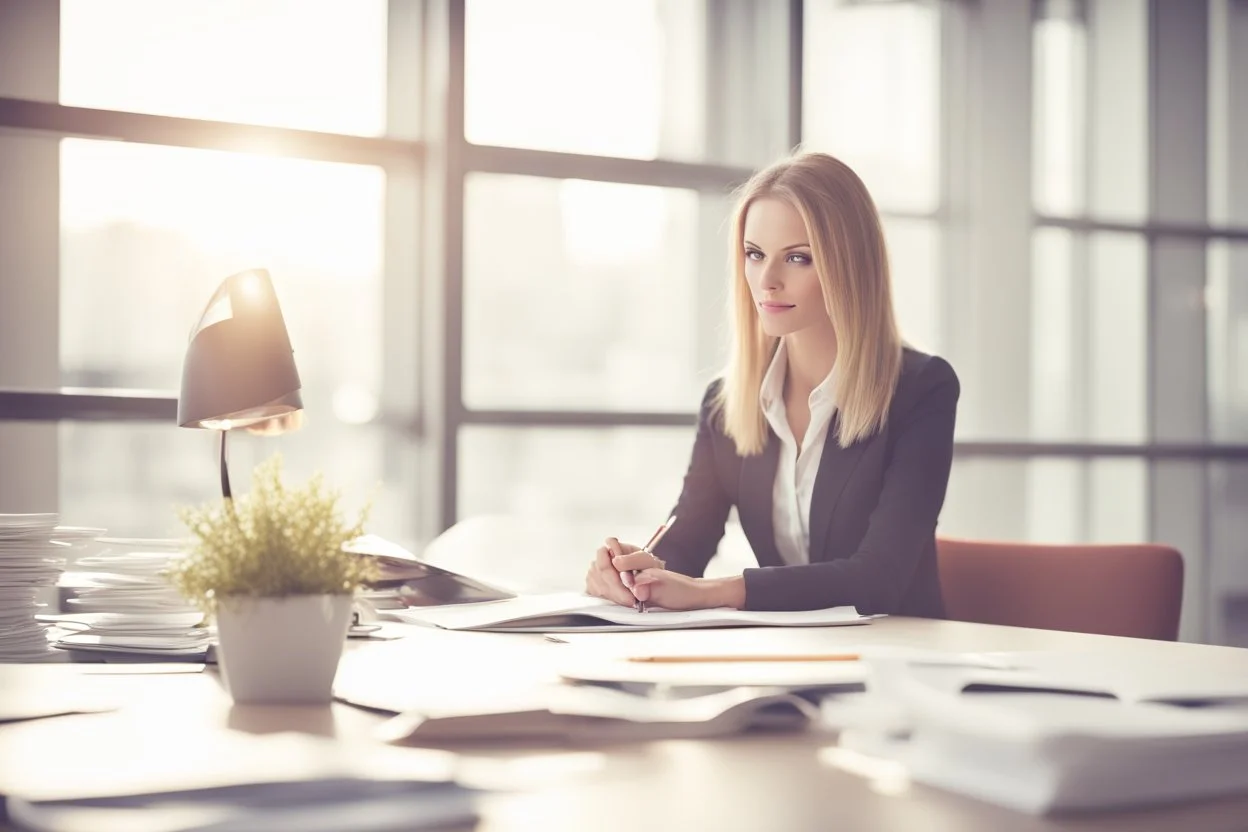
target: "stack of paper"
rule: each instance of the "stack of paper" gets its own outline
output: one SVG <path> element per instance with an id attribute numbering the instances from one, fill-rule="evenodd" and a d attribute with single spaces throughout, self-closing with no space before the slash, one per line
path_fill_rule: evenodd
<path id="1" fill-rule="evenodd" d="M 59 585 L 76 589 L 76 595 L 68 600 L 66 613 L 43 618 L 76 632 L 59 639 L 55 646 L 68 649 L 163 656 L 205 656 L 212 634 L 203 624 L 203 615 L 176 591 L 167 579 L 166 573 L 175 560 L 183 556 L 182 542 L 175 540 L 100 538 L 105 548 L 97 554 L 78 559 L 75 570 L 64 575 Z"/>
<path id="2" fill-rule="evenodd" d="M 896 664 L 873 676 L 867 695 L 824 701 L 825 724 L 842 729 L 841 747 L 902 762 L 913 779 L 1031 814 L 1129 807 L 1248 792 L 1248 710 L 1234 707 L 1188 707 L 1116 697 L 1112 678 L 1086 679 L 1084 690 L 1058 673 L 994 671 L 904 667 Z M 979 690 L 1018 692 L 967 692 Z"/>
<path id="3" fill-rule="evenodd" d="M 53 534 L 58 522 L 58 514 L 0 514 L 0 662 L 41 661 L 55 656 L 49 645 L 46 626 L 35 618 L 42 605 L 37 599 L 41 589 L 54 586 L 64 567 L 67 544 L 53 540 Z"/>
<path id="4" fill-rule="evenodd" d="M 1047 694 L 966 694 L 956 697 L 941 694 L 939 701 L 912 718 L 909 740 L 888 740 L 873 732 L 845 731 L 841 744 L 858 750 L 891 756 L 905 763 L 912 779 L 1032 814 L 1137 806 L 1248 792 L 1248 713 L 1124 702 L 1104 698 Z"/>

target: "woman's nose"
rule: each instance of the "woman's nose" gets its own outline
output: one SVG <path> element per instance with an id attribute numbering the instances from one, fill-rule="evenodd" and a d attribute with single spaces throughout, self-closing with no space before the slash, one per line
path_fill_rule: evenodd
<path id="1" fill-rule="evenodd" d="M 770 261 L 765 263 L 760 278 L 760 284 L 761 288 L 767 291 L 777 290 L 782 288 L 782 281 L 780 277 L 780 268 L 774 262 Z"/>

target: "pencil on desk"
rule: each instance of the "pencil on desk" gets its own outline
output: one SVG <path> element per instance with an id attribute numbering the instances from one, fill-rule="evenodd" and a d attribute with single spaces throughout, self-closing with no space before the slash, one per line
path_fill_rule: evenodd
<path id="1" fill-rule="evenodd" d="M 743 662 L 838 662 L 859 661 L 860 654 L 845 653 L 842 654 L 740 655 L 696 655 L 644 656 L 628 657 L 629 662 L 661 663 L 720 663 Z"/>

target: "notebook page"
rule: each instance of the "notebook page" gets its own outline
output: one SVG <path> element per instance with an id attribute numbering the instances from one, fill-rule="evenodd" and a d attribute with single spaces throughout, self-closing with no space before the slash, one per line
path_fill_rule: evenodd
<path id="1" fill-rule="evenodd" d="M 430 624 L 448 629 L 470 629 L 494 626 L 531 618 L 541 618 L 565 614 L 582 613 L 599 614 L 602 608 L 615 606 L 612 602 L 578 593 L 557 593 L 526 595 L 496 601 L 414 608 L 386 612 L 407 623 Z"/>
<path id="2" fill-rule="evenodd" d="M 684 611 L 672 611 L 653 607 L 643 613 L 608 601 L 578 593 L 567 592 L 529 595 L 489 602 L 415 608 L 391 612 L 403 622 L 429 624 L 453 630 L 484 629 L 542 632 L 645 629 L 669 629 L 727 626 L 823 626 L 864 623 L 871 618 L 860 616 L 853 607 L 839 607 L 820 610 L 771 612 L 738 610 L 727 608 Z"/>
<path id="3" fill-rule="evenodd" d="M 727 625 L 748 626 L 823 626 L 848 623 L 854 623 L 865 620 L 854 608 L 849 606 L 807 611 L 750 611 L 727 608 L 718 608 L 682 611 L 672 611 L 652 608 L 643 613 L 627 607 L 614 605 L 591 611 L 594 616 L 616 624 L 634 625 L 650 628 Z"/>

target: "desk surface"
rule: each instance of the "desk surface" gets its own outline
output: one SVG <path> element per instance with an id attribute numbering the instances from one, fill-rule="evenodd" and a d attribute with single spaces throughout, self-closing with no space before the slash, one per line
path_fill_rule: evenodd
<path id="1" fill-rule="evenodd" d="M 751 830 L 1002 830 L 1241 830 L 1248 827 L 1248 797 L 1201 802 L 1147 811 L 1116 812 L 1065 818 L 1034 818 L 898 779 L 874 779 L 831 763 L 833 743 L 828 735 L 758 735 L 709 741 L 664 741 L 582 750 L 560 758 L 561 750 L 472 747 L 464 756 L 517 760 L 539 754 L 545 762 L 528 762 L 522 769 L 535 788 L 517 793 L 492 795 L 484 800 L 480 832 L 523 830 Z M 120 711 L 59 717 L 0 725 L 0 789 L 21 782 L 32 770 L 57 771 L 59 776 L 88 776 L 98 761 L 82 753 L 83 748 L 105 749 L 120 765 L 128 754 L 167 754 L 193 745 L 202 732 L 228 729 L 256 733 L 292 730 L 337 738 L 340 742 L 371 742 L 370 732 L 384 717 L 339 703 L 323 707 L 233 706 L 214 672 L 151 675 L 127 673 L 97 677 L 121 694 L 126 704 Z M 785 630 L 785 644 L 796 649 L 834 649 L 866 644 L 896 644 L 952 650 L 1112 652 L 1130 660 L 1167 666 L 1174 672 L 1226 673 L 1239 678 L 1248 677 L 1248 650 L 891 617 L 864 627 Z M 504 656 L 524 650 L 559 650 L 566 646 L 543 642 L 540 637 L 421 630 L 407 640 L 433 677 L 467 654 Z M 747 631 L 705 631 L 709 639 L 749 638 Z M 686 633 L 655 633 L 654 639 L 691 637 Z"/>

